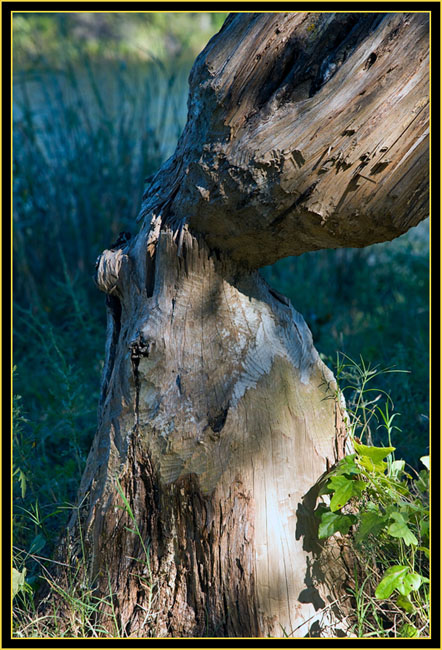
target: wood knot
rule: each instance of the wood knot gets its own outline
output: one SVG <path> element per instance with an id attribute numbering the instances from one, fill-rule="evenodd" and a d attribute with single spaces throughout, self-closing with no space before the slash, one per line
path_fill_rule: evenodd
<path id="1" fill-rule="evenodd" d="M 145 338 L 141 332 L 137 337 L 130 342 L 129 346 L 132 369 L 136 382 L 138 392 L 139 390 L 139 375 L 138 370 L 141 358 L 148 358 L 154 347 L 154 341 L 145 339 Z"/>
<path id="2" fill-rule="evenodd" d="M 123 260 L 126 257 L 120 248 L 116 250 L 105 250 L 97 259 L 94 280 L 98 288 L 102 291 L 108 294 L 112 294 L 116 291 L 118 286 L 121 268 Z"/>
<path id="3" fill-rule="evenodd" d="M 152 349 L 153 345 L 153 341 L 147 340 L 144 337 L 142 333 L 140 333 L 137 338 L 132 341 L 129 345 L 131 356 L 132 361 L 140 360 L 143 357 L 148 357 Z"/>

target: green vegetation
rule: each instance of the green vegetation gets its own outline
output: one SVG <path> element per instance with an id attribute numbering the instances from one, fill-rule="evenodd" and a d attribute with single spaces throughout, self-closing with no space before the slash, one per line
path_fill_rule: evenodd
<path id="1" fill-rule="evenodd" d="M 15 557 L 15 562 L 21 569 L 13 568 L 13 586 L 15 633 L 16 638 L 31 637 L 74 637 L 81 638 L 96 637 L 121 638 L 125 636 L 115 612 L 113 593 L 110 578 L 108 574 L 108 593 L 103 597 L 98 596 L 94 587 L 84 580 L 87 573 L 87 556 L 80 530 L 80 558 L 73 563 L 69 560 L 66 583 L 62 585 L 51 576 L 50 563 L 42 562 L 37 549 L 33 547 L 26 553 L 19 551 Z M 116 488 L 123 504 L 117 507 L 125 512 L 131 526 L 128 530 L 138 537 L 143 554 L 141 558 L 133 558 L 139 563 L 140 569 L 137 575 L 140 586 L 148 592 L 148 603 L 145 609 L 145 619 L 154 617 L 155 583 L 151 569 L 149 543 L 144 540 L 141 534 L 135 517 L 118 478 L 115 478 Z M 30 559 L 37 563 L 40 568 L 42 576 L 49 587 L 52 609 L 44 611 L 37 610 L 34 599 L 34 591 L 26 578 L 27 570 L 24 563 Z M 79 510 L 82 505 L 71 508 Z"/>
<path id="2" fill-rule="evenodd" d="M 35 13 L 15 13 L 13 20 L 14 48 L 14 63 L 22 68 L 30 65 L 40 67 L 47 62 L 50 66 L 63 68 L 59 58 L 61 50 L 65 52 L 69 59 L 74 64 L 87 54 L 95 60 L 108 61 L 123 60 L 127 62 L 148 61 L 153 58 L 160 59 L 164 62 L 176 64 L 176 60 L 192 62 L 214 33 L 220 29 L 227 15 L 225 12 L 208 13 L 204 12 L 149 12 L 137 13 L 123 12 Z M 44 51 L 44 60 L 40 55 Z"/>
<path id="3" fill-rule="evenodd" d="M 50 562 L 60 531 L 69 517 L 95 429 L 105 337 L 104 298 L 92 283 L 95 258 L 122 231 L 133 231 L 146 177 L 150 176 L 172 152 L 186 117 L 187 77 L 194 54 L 220 25 L 221 13 L 205 19 L 208 31 L 199 32 L 190 14 L 144 14 L 138 27 L 136 13 L 121 19 L 107 13 L 83 26 L 81 14 L 25 14 L 14 17 L 13 254 L 14 288 L 14 360 L 13 501 L 15 620 L 17 636 L 59 636 L 56 610 L 51 619 L 39 620 L 33 595 L 43 580 L 50 578 Z M 291 299 L 296 309 L 306 317 L 322 355 L 330 366 L 336 350 L 411 372 L 390 372 L 379 375 L 380 389 L 393 395 L 404 426 L 392 439 L 400 457 L 416 468 L 419 457 L 428 454 L 428 227 L 425 223 L 394 242 L 362 250 L 322 251 L 284 260 L 262 272 L 270 283 Z M 384 510 L 393 505 L 420 544 L 417 548 L 389 535 L 388 528 L 400 521 L 390 516 L 382 533 L 388 541 L 376 578 L 358 577 L 354 593 L 370 593 L 370 601 L 358 596 L 360 611 L 376 602 L 371 621 L 378 615 L 378 603 L 373 593 L 385 572 L 390 566 L 412 567 L 398 577 L 417 573 L 426 578 L 424 535 L 407 504 L 425 503 L 424 497 L 414 495 L 421 479 L 410 480 L 402 467 L 394 480 L 410 492 L 383 504 Z M 72 574 L 72 589 L 59 594 L 60 600 L 72 603 L 74 614 L 71 635 L 105 635 L 92 621 L 103 602 L 97 602 L 87 585 L 75 584 L 76 568 Z M 408 594 L 418 613 L 409 614 L 410 624 L 423 634 L 426 580 Z M 364 432 L 368 444 L 393 446 L 382 419 Z M 361 463 L 361 454 L 352 460 L 360 475 L 348 474 L 352 482 L 367 482 L 371 471 Z M 337 372 L 344 391 L 347 370 L 340 365 Z M 391 424 L 392 408 L 390 400 L 382 411 Z M 175 34 L 180 49 L 173 50 L 170 39 Z M 362 490 L 360 499 L 368 502 L 371 491 Z M 139 54 L 138 38 L 149 54 Z M 389 481 L 391 467 L 400 467 L 387 458 Z M 106 601 L 110 618 L 112 598 L 110 593 Z M 146 546 L 144 562 L 149 562 L 149 550 Z"/>
<path id="4" fill-rule="evenodd" d="M 338 533 L 345 535 L 350 533 L 351 553 L 354 559 L 354 574 L 349 576 L 350 587 L 356 619 L 353 624 L 353 632 L 359 637 L 426 637 L 429 633 L 429 456 L 423 456 L 420 460 L 425 467 L 418 472 L 411 467 L 409 474 L 404 460 L 395 459 L 392 438 L 399 436 L 402 430 L 392 422 L 397 417 L 391 397 L 374 387 L 371 381 L 384 373 L 392 373 L 391 369 L 381 371 L 366 364 L 361 360 L 360 365 L 341 355 L 338 359 L 337 377 L 346 396 L 349 436 L 355 453 L 347 454 L 328 475 L 322 493 L 328 495 L 327 504 L 321 503 L 315 512 L 320 519 L 318 534 L 322 540 Z M 374 428 L 381 429 L 389 447 L 378 447 L 360 442 L 372 438 L 371 433 Z"/>

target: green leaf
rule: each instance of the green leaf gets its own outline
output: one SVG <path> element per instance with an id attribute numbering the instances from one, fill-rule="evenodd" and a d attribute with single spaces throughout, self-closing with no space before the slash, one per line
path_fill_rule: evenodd
<path id="1" fill-rule="evenodd" d="M 429 489 L 429 473 L 427 470 L 423 470 L 419 473 L 419 477 L 416 481 L 415 479 L 415 484 L 417 488 L 421 493 L 426 493 Z"/>
<path id="2" fill-rule="evenodd" d="M 399 590 L 402 595 L 408 596 L 411 591 L 417 591 L 420 586 L 422 581 L 422 577 L 417 573 L 409 573 L 404 577 L 403 584 L 403 588 Z"/>
<path id="3" fill-rule="evenodd" d="M 408 546 L 412 544 L 417 546 L 418 540 L 407 525 L 402 515 L 396 512 L 391 514 L 391 518 L 395 520 L 387 529 L 388 534 L 389 534 L 393 537 L 403 539 L 404 543 Z"/>
<path id="4" fill-rule="evenodd" d="M 408 520 L 408 514 L 402 510 L 399 512 L 396 510 L 392 510 L 389 514 L 390 518 L 399 523 L 406 523 Z"/>
<path id="5" fill-rule="evenodd" d="M 126 526 L 124 526 L 125 530 L 127 530 L 127 531 L 136 535 L 138 534 L 138 531 L 133 529 Z"/>
<path id="6" fill-rule="evenodd" d="M 429 548 L 425 547 L 419 546 L 417 550 L 419 550 L 424 553 L 427 558 L 429 559 L 430 557 L 430 553 Z"/>
<path id="7" fill-rule="evenodd" d="M 385 599 L 389 598 L 395 589 L 402 585 L 405 576 L 409 569 L 409 566 L 394 565 L 396 566 L 389 567 L 385 573 L 384 576 L 376 589 L 375 594 L 376 598 L 381 599 Z"/>
<path id="8" fill-rule="evenodd" d="M 40 533 L 34 537 L 29 550 L 29 554 L 36 554 L 40 552 L 46 544 L 46 540 L 44 536 Z"/>
<path id="9" fill-rule="evenodd" d="M 418 630 L 414 625 L 407 623 L 402 626 L 399 633 L 399 636 L 403 638 L 410 638 L 417 637 L 419 634 Z"/>
<path id="10" fill-rule="evenodd" d="M 413 545 L 417 545 L 418 541 L 415 536 L 406 524 L 402 524 L 395 522 L 388 527 L 387 532 L 393 537 L 398 538 L 402 538 L 404 542 L 407 546 Z"/>
<path id="11" fill-rule="evenodd" d="M 430 470 L 430 458 L 427 454 L 427 456 L 422 456 L 420 459 L 421 462 L 423 463 L 427 470 Z"/>
<path id="12" fill-rule="evenodd" d="M 396 604 L 406 612 L 408 613 L 412 613 L 415 609 L 414 605 L 413 604 L 410 600 L 408 596 L 403 596 L 405 595 L 400 594 L 396 600 Z"/>
<path id="13" fill-rule="evenodd" d="M 381 461 L 396 449 L 393 447 L 379 447 L 369 446 L 361 444 L 354 442 L 354 447 L 357 452 L 360 456 L 364 456 L 371 459 L 375 464 L 379 463 Z"/>
<path id="14" fill-rule="evenodd" d="M 366 469 L 371 472 L 374 472 L 382 474 L 384 473 L 388 466 L 384 461 L 380 461 L 375 463 L 371 458 L 364 456 L 359 457 L 359 463 Z"/>
<path id="15" fill-rule="evenodd" d="M 369 534 L 376 535 L 382 530 L 388 521 L 387 517 L 379 515 L 377 512 L 369 511 L 361 514 L 360 518 L 360 522 L 357 533 L 355 539 L 356 543 L 361 543 Z"/>
<path id="16" fill-rule="evenodd" d="M 24 568 L 22 572 L 20 572 L 14 568 L 12 570 L 12 595 L 13 599 L 25 586 L 25 582 L 26 568 Z"/>
<path id="17" fill-rule="evenodd" d="M 347 478 L 344 476 L 333 476 L 328 483 L 328 487 L 334 491 L 334 494 L 330 503 L 330 510 L 333 512 L 341 508 L 354 496 L 359 496 L 367 486 L 365 482 Z"/>
<path id="18" fill-rule="evenodd" d="M 21 488 L 21 495 L 24 500 L 26 493 L 26 491 L 27 483 L 25 474 L 24 473 L 20 468 L 19 471 L 19 480 Z"/>
<path id="19" fill-rule="evenodd" d="M 327 486 L 335 492 L 330 503 L 330 510 L 333 512 L 339 509 L 348 502 L 353 495 L 353 490 L 352 486 L 353 480 L 345 477 L 346 476 L 336 476 L 331 478 Z"/>
<path id="20" fill-rule="evenodd" d="M 343 534 L 347 534 L 351 525 L 355 522 L 356 518 L 351 515 L 344 515 L 337 513 L 327 511 L 322 514 L 318 535 L 320 539 L 329 537 L 337 532 L 341 532 Z"/>
<path id="21" fill-rule="evenodd" d="M 411 475 L 405 472 L 405 460 L 396 460 L 391 462 L 390 467 L 389 476 L 396 479 L 403 474 L 406 478 L 411 479 Z"/>
<path id="22" fill-rule="evenodd" d="M 352 475 L 359 474 L 361 469 L 357 466 L 355 462 L 356 454 L 352 454 L 344 457 L 338 464 L 336 468 L 332 472 L 334 476 L 338 476 L 343 474 Z"/>
<path id="23" fill-rule="evenodd" d="M 24 500 L 26 493 L 27 481 L 26 476 L 20 467 L 18 467 L 14 469 L 12 476 L 17 478 L 21 491 L 21 495 Z"/>
<path id="24" fill-rule="evenodd" d="M 132 510 L 130 505 L 124 493 L 119 480 L 118 481 L 118 478 L 115 479 L 117 490 L 124 504 L 127 513 L 132 520 L 135 521 L 135 517 Z"/>
<path id="25" fill-rule="evenodd" d="M 419 524 L 420 532 L 422 537 L 428 539 L 429 537 L 429 521 L 426 519 L 420 519 Z"/>

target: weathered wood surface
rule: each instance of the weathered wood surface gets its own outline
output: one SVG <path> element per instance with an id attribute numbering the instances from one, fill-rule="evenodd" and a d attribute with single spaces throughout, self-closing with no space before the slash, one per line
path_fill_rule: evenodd
<path id="1" fill-rule="evenodd" d="M 188 123 L 174 155 L 148 186 L 140 216 L 162 211 L 173 221 L 185 218 L 194 230 L 204 233 L 210 246 L 224 251 L 232 258 L 257 268 L 280 258 L 322 248 L 358 247 L 395 238 L 428 216 L 429 48 L 428 14 L 340 14 L 294 13 L 232 15 L 198 58 L 191 74 Z"/>
<path id="2" fill-rule="evenodd" d="M 342 566 L 317 539 L 318 520 L 313 516 L 320 478 L 343 453 L 345 434 L 333 377 L 317 354 L 305 321 L 285 299 L 267 287 L 255 268 L 287 255 L 323 247 L 365 245 L 397 236 L 427 216 L 428 27 L 426 14 L 294 14 L 234 14 L 199 57 L 192 71 L 188 123 L 174 155 L 156 175 L 146 193 L 141 214 L 144 222 L 138 235 L 115 250 L 106 250 L 98 260 L 96 282 L 107 295 L 108 329 L 98 429 L 80 487 L 81 515 L 70 522 L 69 559 L 81 552 L 77 525 L 82 526 L 91 583 L 103 594 L 112 586 L 116 616 L 124 634 L 135 636 L 280 636 L 331 635 L 337 632 L 334 596 L 342 592 Z M 145 540 L 149 540 L 151 575 L 141 562 L 143 551 L 115 487 L 118 478 Z"/>
<path id="3" fill-rule="evenodd" d="M 303 637 L 314 624 L 329 625 L 334 617 L 321 609 L 343 580 L 334 566 L 333 579 L 327 577 L 316 536 L 318 522 L 312 514 L 315 500 L 312 495 L 303 502 L 308 490 L 341 455 L 345 437 L 332 374 L 319 358 L 304 320 L 285 299 L 272 292 L 257 272 L 242 273 L 227 259 L 211 255 L 206 245 L 185 232 L 182 243 L 183 257 L 178 256 L 172 232 L 168 229 L 149 234 L 156 239 L 155 272 L 152 295 L 147 298 L 144 288 L 148 284 L 146 265 L 137 265 L 138 251 L 147 249 L 147 240 L 140 237 L 123 250 L 105 252 L 100 260 L 96 279 L 121 307 L 111 310 L 108 354 L 101 424 L 82 483 L 82 492 L 93 489 L 84 531 L 95 553 L 91 576 L 110 566 L 113 591 L 119 595 L 116 608 L 126 631 L 139 635 L 147 599 L 146 590 L 137 590 L 137 563 L 127 559 L 141 553 L 135 536 L 129 537 L 124 527 L 131 524 L 110 503 L 122 505 L 115 493 L 115 477 L 119 477 L 139 521 L 151 543 L 155 580 L 155 617 L 144 631 L 158 635 L 281 636 L 282 628 Z"/>

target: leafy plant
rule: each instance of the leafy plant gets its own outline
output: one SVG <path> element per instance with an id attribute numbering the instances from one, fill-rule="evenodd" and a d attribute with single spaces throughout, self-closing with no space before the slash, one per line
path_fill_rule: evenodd
<path id="1" fill-rule="evenodd" d="M 378 634 L 400 636 L 425 636 L 429 632 L 429 456 L 420 459 L 425 468 L 417 472 L 410 467 L 411 474 L 405 470 L 405 462 L 394 458 L 395 447 L 391 446 L 392 423 L 395 416 L 391 399 L 388 395 L 383 409 L 380 404 L 377 391 L 367 386 L 377 373 L 362 362 L 359 366 L 347 358 L 346 365 L 353 368 L 360 381 L 348 384 L 347 389 L 352 391 L 349 427 L 354 453 L 347 454 L 328 475 L 323 491 L 326 503 L 321 503 L 316 510 L 320 520 L 318 534 L 322 540 L 338 533 L 351 536 L 351 543 L 363 578 L 361 591 L 356 578 L 353 591 L 357 604 L 356 612 L 369 616 L 372 625 L 374 612 L 380 621 L 387 621 L 394 630 L 386 631 L 377 626 Z M 362 443 L 356 434 L 368 437 L 375 422 L 387 433 L 389 447 L 380 447 Z M 359 621 L 357 625 L 358 636 L 372 635 L 373 631 Z M 382 604 L 387 601 L 388 608 Z"/>
<path id="2" fill-rule="evenodd" d="M 20 591 L 26 591 L 27 584 L 25 580 L 26 572 L 26 568 L 20 571 L 13 567 L 12 570 L 12 595 L 13 599 Z"/>

